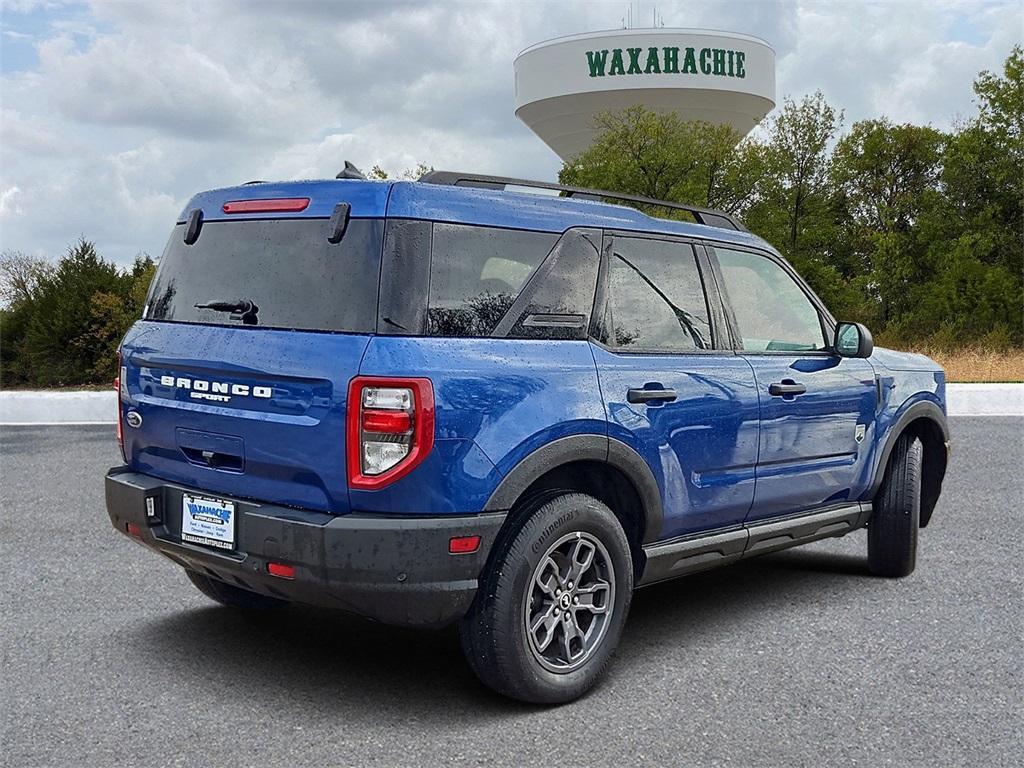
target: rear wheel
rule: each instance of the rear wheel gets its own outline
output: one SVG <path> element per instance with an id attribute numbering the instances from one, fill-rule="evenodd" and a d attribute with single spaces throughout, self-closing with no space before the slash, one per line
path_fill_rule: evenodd
<path id="1" fill-rule="evenodd" d="M 902 577 L 911 574 L 915 568 L 918 537 L 920 524 L 922 445 L 914 435 L 904 434 L 899 437 L 889 462 L 883 482 L 873 505 L 874 509 L 868 525 L 868 565 L 873 574 L 886 577 Z"/>
<path id="2" fill-rule="evenodd" d="M 604 503 L 584 494 L 564 494 L 547 501 L 531 515 L 505 545 L 482 578 L 480 591 L 470 612 L 460 625 L 460 639 L 469 664 L 484 684 L 509 697 L 533 703 L 553 704 L 571 701 L 588 691 L 603 673 L 620 638 L 631 600 L 634 573 L 628 541 L 615 515 Z"/>
<path id="3" fill-rule="evenodd" d="M 225 583 L 194 571 L 186 569 L 186 574 L 190 581 L 205 595 L 211 599 L 225 606 L 248 610 L 265 610 L 277 608 L 287 605 L 288 601 L 266 596 Z"/>

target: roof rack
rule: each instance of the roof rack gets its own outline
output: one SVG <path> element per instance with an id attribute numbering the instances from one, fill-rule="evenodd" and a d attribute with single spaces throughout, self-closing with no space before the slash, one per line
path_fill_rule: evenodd
<path id="1" fill-rule="evenodd" d="M 608 199 L 685 211 L 691 214 L 698 224 L 744 232 L 748 230 L 737 218 L 723 211 L 646 197 L 603 190 L 569 186 L 553 183 L 496 176 L 446 171 L 431 171 L 422 175 L 417 181 L 428 183 L 453 186 L 464 186 L 488 189 L 504 190 L 507 186 L 555 190 L 561 193 L 561 197 L 593 200 L 600 201 Z"/>

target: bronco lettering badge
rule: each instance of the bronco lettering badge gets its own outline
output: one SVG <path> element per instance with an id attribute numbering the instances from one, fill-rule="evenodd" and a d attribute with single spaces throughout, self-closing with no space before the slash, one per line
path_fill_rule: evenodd
<path id="1" fill-rule="evenodd" d="M 189 390 L 189 398 L 219 402 L 229 402 L 232 396 L 250 396 L 269 400 L 273 395 L 273 388 L 264 386 L 250 386 L 246 384 L 241 384 L 162 375 L 159 380 L 162 385 L 174 388 Z"/>

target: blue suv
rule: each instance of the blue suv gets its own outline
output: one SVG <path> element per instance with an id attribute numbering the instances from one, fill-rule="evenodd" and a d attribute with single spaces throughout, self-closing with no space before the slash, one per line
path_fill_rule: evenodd
<path id="1" fill-rule="evenodd" d="M 726 213 L 607 192 L 470 174 L 431 172 L 416 182 L 366 181 L 350 170 L 333 180 L 250 184 L 200 193 L 187 204 L 169 238 L 143 314 L 121 344 L 118 429 L 125 463 L 106 475 L 106 503 L 113 526 L 182 567 L 197 588 L 217 602 L 246 609 L 273 609 L 294 601 L 342 609 L 398 626 L 438 627 L 456 623 L 467 660 L 484 684 L 510 697 L 543 704 L 580 697 L 601 676 L 622 634 L 634 588 L 866 527 L 870 570 L 881 576 L 905 576 L 914 569 L 918 530 L 927 525 L 940 493 L 949 448 L 943 370 L 927 357 L 874 348 L 866 327 L 836 320 L 778 252 Z"/>

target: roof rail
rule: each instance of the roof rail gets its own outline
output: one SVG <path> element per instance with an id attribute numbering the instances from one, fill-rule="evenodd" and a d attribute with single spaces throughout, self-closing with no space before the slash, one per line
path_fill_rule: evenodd
<path id="1" fill-rule="evenodd" d="M 685 211 L 691 214 L 698 224 L 739 231 L 748 231 L 739 219 L 723 211 L 641 196 L 596 189 L 576 187 L 547 182 L 477 174 L 434 170 L 424 174 L 417 180 L 426 183 L 454 186 L 465 186 L 488 189 L 504 190 L 508 186 L 555 190 L 561 193 L 560 197 L 585 199 L 598 201 L 608 199 Z"/>

